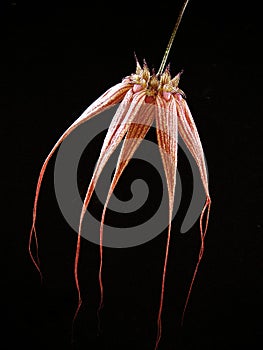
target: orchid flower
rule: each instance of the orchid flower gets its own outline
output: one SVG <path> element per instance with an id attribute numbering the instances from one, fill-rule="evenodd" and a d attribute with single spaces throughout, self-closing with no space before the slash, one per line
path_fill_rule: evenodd
<path id="1" fill-rule="evenodd" d="M 103 229 L 106 210 L 110 199 L 121 175 L 153 123 L 156 122 L 156 135 L 166 179 L 169 203 L 168 222 L 168 232 L 161 287 L 161 293 L 157 323 L 158 329 L 155 349 L 157 349 L 161 336 L 162 326 L 161 322 L 164 294 L 166 273 L 171 232 L 171 226 L 176 180 L 178 137 L 179 133 L 192 155 L 198 167 L 206 196 L 206 201 L 200 217 L 200 252 L 185 304 L 183 316 L 189 299 L 193 284 L 204 250 L 204 240 L 207 229 L 211 201 L 209 193 L 207 174 L 203 150 L 196 126 L 186 101 L 184 92 L 178 87 L 182 71 L 172 78 L 169 65 L 165 69 L 166 60 L 188 0 L 184 3 L 167 47 L 161 66 L 157 73 L 151 72 L 145 61 L 142 67 L 136 57 L 136 69 L 134 73 L 126 77 L 119 83 L 108 90 L 87 108 L 82 114 L 60 137 L 46 158 L 41 169 L 37 184 L 33 212 L 33 220 L 29 242 L 29 249 L 30 255 L 37 269 L 41 273 L 37 250 L 36 222 L 37 208 L 40 189 L 44 174 L 49 161 L 62 142 L 66 139 L 69 134 L 81 124 L 113 106 L 120 104 L 110 124 L 95 168 L 87 190 L 80 215 L 74 270 L 75 281 L 78 294 L 78 304 L 75 319 L 82 302 L 81 293 L 78 276 L 78 265 L 80 250 L 82 223 L 97 182 L 107 162 L 120 143 L 123 142 L 112 181 L 106 199 L 101 219 L 100 232 L 100 257 L 99 280 L 101 295 L 99 310 L 103 307 L 103 298 L 102 268 L 103 258 Z M 33 256 L 31 246 L 34 237 L 36 245 L 36 257 Z"/>

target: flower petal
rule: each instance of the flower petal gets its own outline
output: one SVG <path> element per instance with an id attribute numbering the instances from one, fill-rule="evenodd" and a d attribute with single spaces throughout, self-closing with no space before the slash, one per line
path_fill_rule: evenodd
<path id="1" fill-rule="evenodd" d="M 119 144 L 130 127 L 135 117 L 140 109 L 143 102 L 145 93 L 143 92 L 133 93 L 132 90 L 129 90 L 116 112 L 111 122 L 102 146 L 101 152 L 92 176 L 83 204 L 82 215 L 84 215 L 99 177 L 105 166 L 110 157 L 118 146 Z"/>
<path id="2" fill-rule="evenodd" d="M 150 128 L 154 120 L 156 105 L 143 102 L 141 105 L 141 107 L 136 114 L 131 125 L 130 126 L 125 137 L 120 153 L 117 163 L 115 171 L 105 203 L 101 219 L 100 232 L 100 260 L 99 279 L 101 294 L 101 298 L 100 305 L 98 311 L 99 312 L 102 307 L 103 301 L 103 292 L 102 273 L 103 251 L 103 229 L 105 217 L 106 210 L 111 196 L 118 182 L 121 175 L 128 164 L 130 160 L 142 141 Z"/>
<path id="3" fill-rule="evenodd" d="M 145 93 L 140 91 L 140 92 L 133 94 L 132 90 L 129 90 L 116 112 L 113 118 L 103 143 L 99 158 L 96 165 L 93 175 L 87 190 L 80 215 L 78 237 L 76 251 L 74 270 L 75 280 L 79 298 L 79 301 L 74 320 L 81 305 L 81 298 L 78 277 L 78 264 L 80 249 L 80 243 L 82 224 L 87 208 L 100 175 L 108 160 L 115 150 L 123 138 L 141 107 L 145 97 Z"/>
<path id="4" fill-rule="evenodd" d="M 197 164 L 199 168 L 200 174 L 206 194 L 206 202 L 201 213 L 200 218 L 200 231 L 201 245 L 198 259 L 193 275 L 188 292 L 183 312 L 182 319 L 182 323 L 184 318 L 184 317 L 189 300 L 195 278 L 203 255 L 204 249 L 204 239 L 207 231 L 210 211 L 211 201 L 209 193 L 207 173 L 206 168 L 204 155 L 202 146 L 198 132 L 194 121 L 189 108 L 185 100 L 181 96 L 176 98 L 177 103 L 178 121 L 178 126 L 179 132 L 183 140 L 191 153 Z M 203 221 L 206 214 L 205 226 L 203 229 Z"/>
<path id="5" fill-rule="evenodd" d="M 178 127 L 179 133 L 196 162 L 199 168 L 200 173 L 204 188 L 207 196 L 209 196 L 208 181 L 206 168 L 204 154 L 202 146 L 198 132 L 196 126 L 189 108 L 185 100 L 181 97 L 175 101 L 177 101 L 178 123 Z"/>
<path id="6" fill-rule="evenodd" d="M 178 136 L 177 117 L 176 104 L 173 97 L 168 102 L 160 97 L 156 98 L 157 106 L 156 125 L 157 139 L 165 172 L 168 190 L 169 200 L 170 220 L 172 214 L 174 199 L 175 184 L 176 180 L 177 156 L 177 148 Z"/>
<path id="7" fill-rule="evenodd" d="M 169 216 L 168 231 L 165 255 L 162 279 L 160 302 L 157 322 L 158 330 L 155 348 L 156 350 L 161 339 L 162 327 L 162 323 L 161 321 L 163 305 L 166 274 L 170 242 L 171 232 L 171 225 L 174 200 L 174 195 L 176 179 L 177 159 L 177 147 L 178 133 L 176 105 L 174 98 L 172 97 L 168 102 L 164 99 L 157 97 L 156 101 L 157 103 L 156 127 L 157 135 L 157 139 L 165 172 L 168 190 L 169 206 Z"/>
<path id="8" fill-rule="evenodd" d="M 120 102 L 131 86 L 127 78 L 122 82 L 116 85 L 109 89 L 88 107 L 82 114 L 62 135 L 58 140 L 46 158 L 41 168 L 37 184 L 34 202 L 33 213 L 32 225 L 29 238 L 29 253 L 33 261 L 41 276 L 41 272 L 39 267 L 38 250 L 38 246 L 35 227 L 37 208 L 38 201 L 40 189 L 43 177 L 48 163 L 52 156 L 59 146 L 68 135 L 78 126 L 84 122 L 90 119 L 94 116 L 100 113 L 114 105 Z M 32 256 L 31 247 L 33 235 L 34 235 L 36 247 L 36 259 Z"/>
<path id="9" fill-rule="evenodd" d="M 112 193 L 122 173 L 132 157 L 134 153 L 146 135 L 153 122 L 155 115 L 155 105 L 143 102 L 140 107 L 141 107 L 137 112 L 131 124 L 130 125 L 124 140 L 117 163 L 114 176 L 110 187 L 108 196 L 110 196 Z"/>

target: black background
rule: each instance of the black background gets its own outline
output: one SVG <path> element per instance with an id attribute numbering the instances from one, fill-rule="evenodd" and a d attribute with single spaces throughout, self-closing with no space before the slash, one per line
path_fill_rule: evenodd
<path id="1" fill-rule="evenodd" d="M 71 344 L 71 322 L 78 302 L 73 273 L 76 234 L 67 224 L 59 211 L 53 189 L 53 172 L 54 160 L 50 162 L 42 187 L 37 225 L 44 282 L 43 286 L 29 256 L 27 248 L 36 180 L 45 157 L 60 135 L 100 94 L 134 71 L 134 51 L 140 60 L 145 58 L 150 68 L 158 68 L 182 1 L 106 3 L 51 2 L 43 1 L 24 2 L 15 0 L 1 4 L 1 126 L 2 219 L 3 293 L 3 309 L 2 320 L 6 327 L 2 328 L 1 349 L 11 349 L 19 347 L 51 349 L 154 349 L 161 278 L 166 239 L 166 231 L 146 244 L 130 249 L 104 249 L 104 268 L 105 306 L 101 316 L 103 332 L 98 337 L 96 311 L 99 300 L 98 274 L 99 258 L 98 246 L 84 240 L 81 249 L 80 274 L 84 303 L 75 325 L 75 342 Z M 237 349 L 243 344 L 251 349 L 260 348 L 262 336 L 262 174 L 261 120 L 262 116 L 262 77 L 260 50 L 262 33 L 259 10 L 246 3 L 235 2 L 231 7 L 227 1 L 192 1 L 188 5 L 169 58 L 172 75 L 184 68 L 180 86 L 185 92 L 199 131 L 208 163 L 212 208 L 204 258 L 199 270 L 185 318 L 184 326 L 180 328 L 180 320 L 186 295 L 198 254 L 199 242 L 198 222 L 186 235 L 177 234 L 191 197 L 191 172 L 186 158 L 179 154 L 179 168 L 183 183 L 184 199 L 174 223 L 167 275 L 163 315 L 163 336 L 158 349 Z M 85 191 L 92 169 L 87 155 L 80 184 Z M 125 201 L 125 179 L 121 191 Z M 95 148 L 90 160 L 96 161 Z"/>

